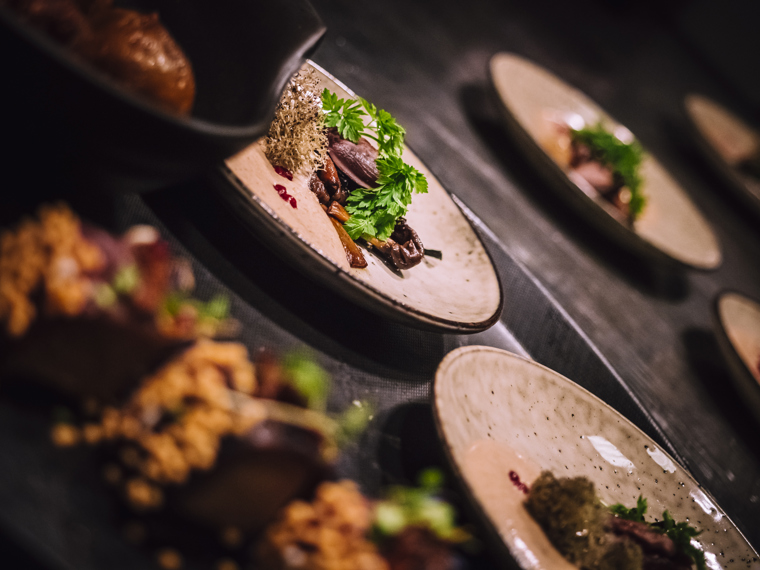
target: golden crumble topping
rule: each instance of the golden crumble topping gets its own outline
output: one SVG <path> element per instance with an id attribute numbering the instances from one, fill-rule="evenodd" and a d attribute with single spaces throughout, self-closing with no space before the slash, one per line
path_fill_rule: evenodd
<path id="1" fill-rule="evenodd" d="M 372 521 L 371 506 L 352 480 L 326 482 L 318 486 L 314 502 L 295 501 L 289 504 L 281 514 L 280 518 L 267 529 L 265 537 L 259 547 L 259 556 L 263 567 L 281 570 L 296 568 L 303 570 L 388 570 L 388 564 L 379 554 L 375 545 L 366 538 Z"/>
<path id="2" fill-rule="evenodd" d="M 81 312 L 89 298 L 91 284 L 85 273 L 98 269 L 104 261 L 101 251 L 82 236 L 80 219 L 64 204 L 41 206 L 36 220 L 24 219 L 15 230 L 7 230 L 0 235 L 0 321 L 4 323 L 7 333 L 13 337 L 24 334 L 36 316 L 37 310 L 29 297 L 42 287 L 44 294 L 44 311 L 49 315 L 75 315 Z"/>
<path id="3" fill-rule="evenodd" d="M 243 433 L 265 418 L 265 412 L 256 401 L 248 397 L 255 389 L 256 383 L 253 364 L 248 359 L 247 349 L 239 343 L 219 343 L 203 339 L 146 379 L 127 404 L 121 409 L 111 407 L 104 409 L 100 426 L 87 428 L 92 433 L 88 440 L 125 440 L 134 444 L 137 450 L 126 446 L 121 461 L 137 470 L 148 484 L 183 483 L 192 469 L 210 469 L 215 462 L 221 439 L 226 435 Z M 140 506 L 150 506 L 145 493 L 132 495 L 128 492 L 129 498 L 136 498 Z"/>

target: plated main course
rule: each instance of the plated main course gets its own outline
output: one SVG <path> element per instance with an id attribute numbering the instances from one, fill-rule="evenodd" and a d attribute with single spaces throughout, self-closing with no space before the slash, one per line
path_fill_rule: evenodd
<path id="1" fill-rule="evenodd" d="M 360 434 L 372 414 L 370 404 L 358 401 L 341 413 L 328 413 L 329 377 L 307 354 L 258 351 L 252 359 L 246 346 L 228 339 L 238 332 L 224 296 L 202 302 L 192 297 L 193 273 L 187 261 L 172 255 L 168 244 L 152 226 L 135 226 L 120 237 L 83 222 L 64 204 L 42 206 L 37 215 L 4 232 L 0 238 L 0 320 L 3 326 L 0 366 L 0 387 L 5 397 L 44 406 L 54 402 L 51 441 L 61 448 L 88 446 L 101 457 L 104 483 L 130 515 L 128 538 L 153 552 L 158 566 L 168 569 L 183 567 L 183 546 L 204 536 L 219 536 L 217 568 L 232 569 L 251 563 L 267 568 L 341 569 L 454 568 L 460 559 L 459 546 L 472 541 L 469 533 L 456 525 L 454 508 L 440 497 L 441 476 L 437 471 L 424 471 L 417 487 L 392 487 L 380 498 L 365 497 L 354 482 L 335 477 L 335 462 L 342 446 Z"/>

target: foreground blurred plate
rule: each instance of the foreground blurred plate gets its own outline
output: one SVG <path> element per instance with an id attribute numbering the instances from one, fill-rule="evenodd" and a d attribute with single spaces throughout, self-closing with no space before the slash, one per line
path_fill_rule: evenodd
<path id="1" fill-rule="evenodd" d="M 728 181 L 739 197 L 756 215 L 760 216 L 760 176 L 750 174 L 741 167 L 742 163 L 751 157 L 760 155 L 760 134 L 735 115 L 714 101 L 698 94 L 690 94 L 685 98 L 684 107 L 694 129 L 694 139 L 703 153 L 723 177 Z"/>
<path id="2" fill-rule="evenodd" d="M 717 297 L 714 306 L 714 316 L 718 341 L 736 386 L 744 401 L 753 411 L 760 421 L 760 303 L 735 292 L 724 292 Z"/>
<path id="3" fill-rule="evenodd" d="M 668 262 L 673 261 L 701 269 L 714 269 L 721 263 L 721 252 L 717 239 L 709 225 L 679 185 L 653 157 L 647 153 L 641 167 L 641 175 L 644 181 L 642 189 L 647 199 L 647 205 L 632 227 L 619 221 L 608 212 L 610 206 L 608 200 L 591 198 L 572 180 L 558 162 L 546 151 L 550 142 L 549 117 L 571 117 L 589 126 L 601 121 L 608 130 L 613 131 L 624 128 L 585 95 L 534 63 L 513 54 L 499 53 L 492 58 L 490 64 L 491 79 L 502 104 L 507 125 L 535 166 L 585 219 L 621 245 L 651 259 Z"/>
<path id="4" fill-rule="evenodd" d="M 498 278 L 489 256 L 476 233 L 444 188 L 409 149 L 405 149 L 403 159 L 426 175 L 429 185 L 428 194 L 415 195 L 406 219 L 419 235 L 425 247 L 442 251 L 442 260 L 426 256 L 423 262 L 409 270 L 393 271 L 374 255 L 365 251 L 368 268 L 358 269 L 349 267 L 342 245 L 329 219 L 310 190 L 306 176 L 295 176 L 292 182 L 278 175 L 263 154 L 259 142 L 226 161 L 217 176 L 218 190 L 246 225 L 299 269 L 320 280 L 355 302 L 383 315 L 423 328 L 446 331 L 475 332 L 488 328 L 498 319 L 502 305 L 502 293 Z M 307 62 L 316 71 L 321 84 L 342 98 L 355 96 L 351 91 L 314 63 Z M 275 183 L 284 185 L 297 202 L 297 209 L 282 199 L 274 188 Z"/>
<path id="5" fill-rule="evenodd" d="M 666 508 L 677 521 L 687 520 L 703 532 L 696 540 L 704 550 L 708 569 L 760 569 L 756 553 L 735 526 L 693 478 L 651 439 L 624 417 L 590 393 L 556 372 L 534 362 L 499 349 L 479 346 L 458 348 L 446 356 L 438 368 L 434 385 L 434 411 L 438 430 L 454 470 L 463 481 L 476 509 L 491 530 L 498 534 L 512 559 L 523 569 L 575 569 L 553 547 L 522 505 L 524 495 L 510 480 L 509 472 L 513 469 L 528 486 L 541 470 L 550 470 L 557 476 L 585 476 L 594 482 L 597 495 L 606 504 L 622 503 L 632 508 L 641 493 L 649 501 L 648 520 L 659 517 Z"/>

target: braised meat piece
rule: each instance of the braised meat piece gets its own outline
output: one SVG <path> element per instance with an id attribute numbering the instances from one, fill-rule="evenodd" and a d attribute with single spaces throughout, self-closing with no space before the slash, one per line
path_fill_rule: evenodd
<path id="1" fill-rule="evenodd" d="M 157 13 L 143 14 L 135 11 L 113 7 L 108 0 L 5 0 L 4 4 L 13 10 L 25 21 L 65 46 L 129 90 L 139 94 L 170 111 L 186 115 L 190 112 L 195 96 L 195 81 L 190 63 L 181 49 L 160 22 Z"/>
<path id="2" fill-rule="evenodd" d="M 358 143 L 354 143 L 341 137 L 336 128 L 327 129 L 329 155 L 339 169 L 359 187 L 368 188 L 375 186 L 379 175 L 375 161 L 379 153 L 365 138 L 361 137 Z"/>

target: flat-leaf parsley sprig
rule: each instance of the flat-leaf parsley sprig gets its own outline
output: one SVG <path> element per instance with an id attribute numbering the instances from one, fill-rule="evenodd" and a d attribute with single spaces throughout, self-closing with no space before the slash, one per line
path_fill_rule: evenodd
<path id="1" fill-rule="evenodd" d="M 342 99 L 325 88 L 322 95 L 324 118 L 326 127 L 335 127 L 343 138 L 357 143 L 362 135 L 377 142 L 378 152 L 376 163 L 379 174 L 376 188 L 354 190 L 348 198 L 346 209 L 352 216 L 343 226 L 353 240 L 358 238 L 387 240 L 393 231 L 398 218 L 406 214 L 414 193 L 426 193 L 429 187 L 425 176 L 417 169 L 403 162 L 401 156 L 405 134 L 405 130 L 390 114 L 364 99 Z M 364 124 L 365 116 L 370 118 L 369 125 Z"/>

